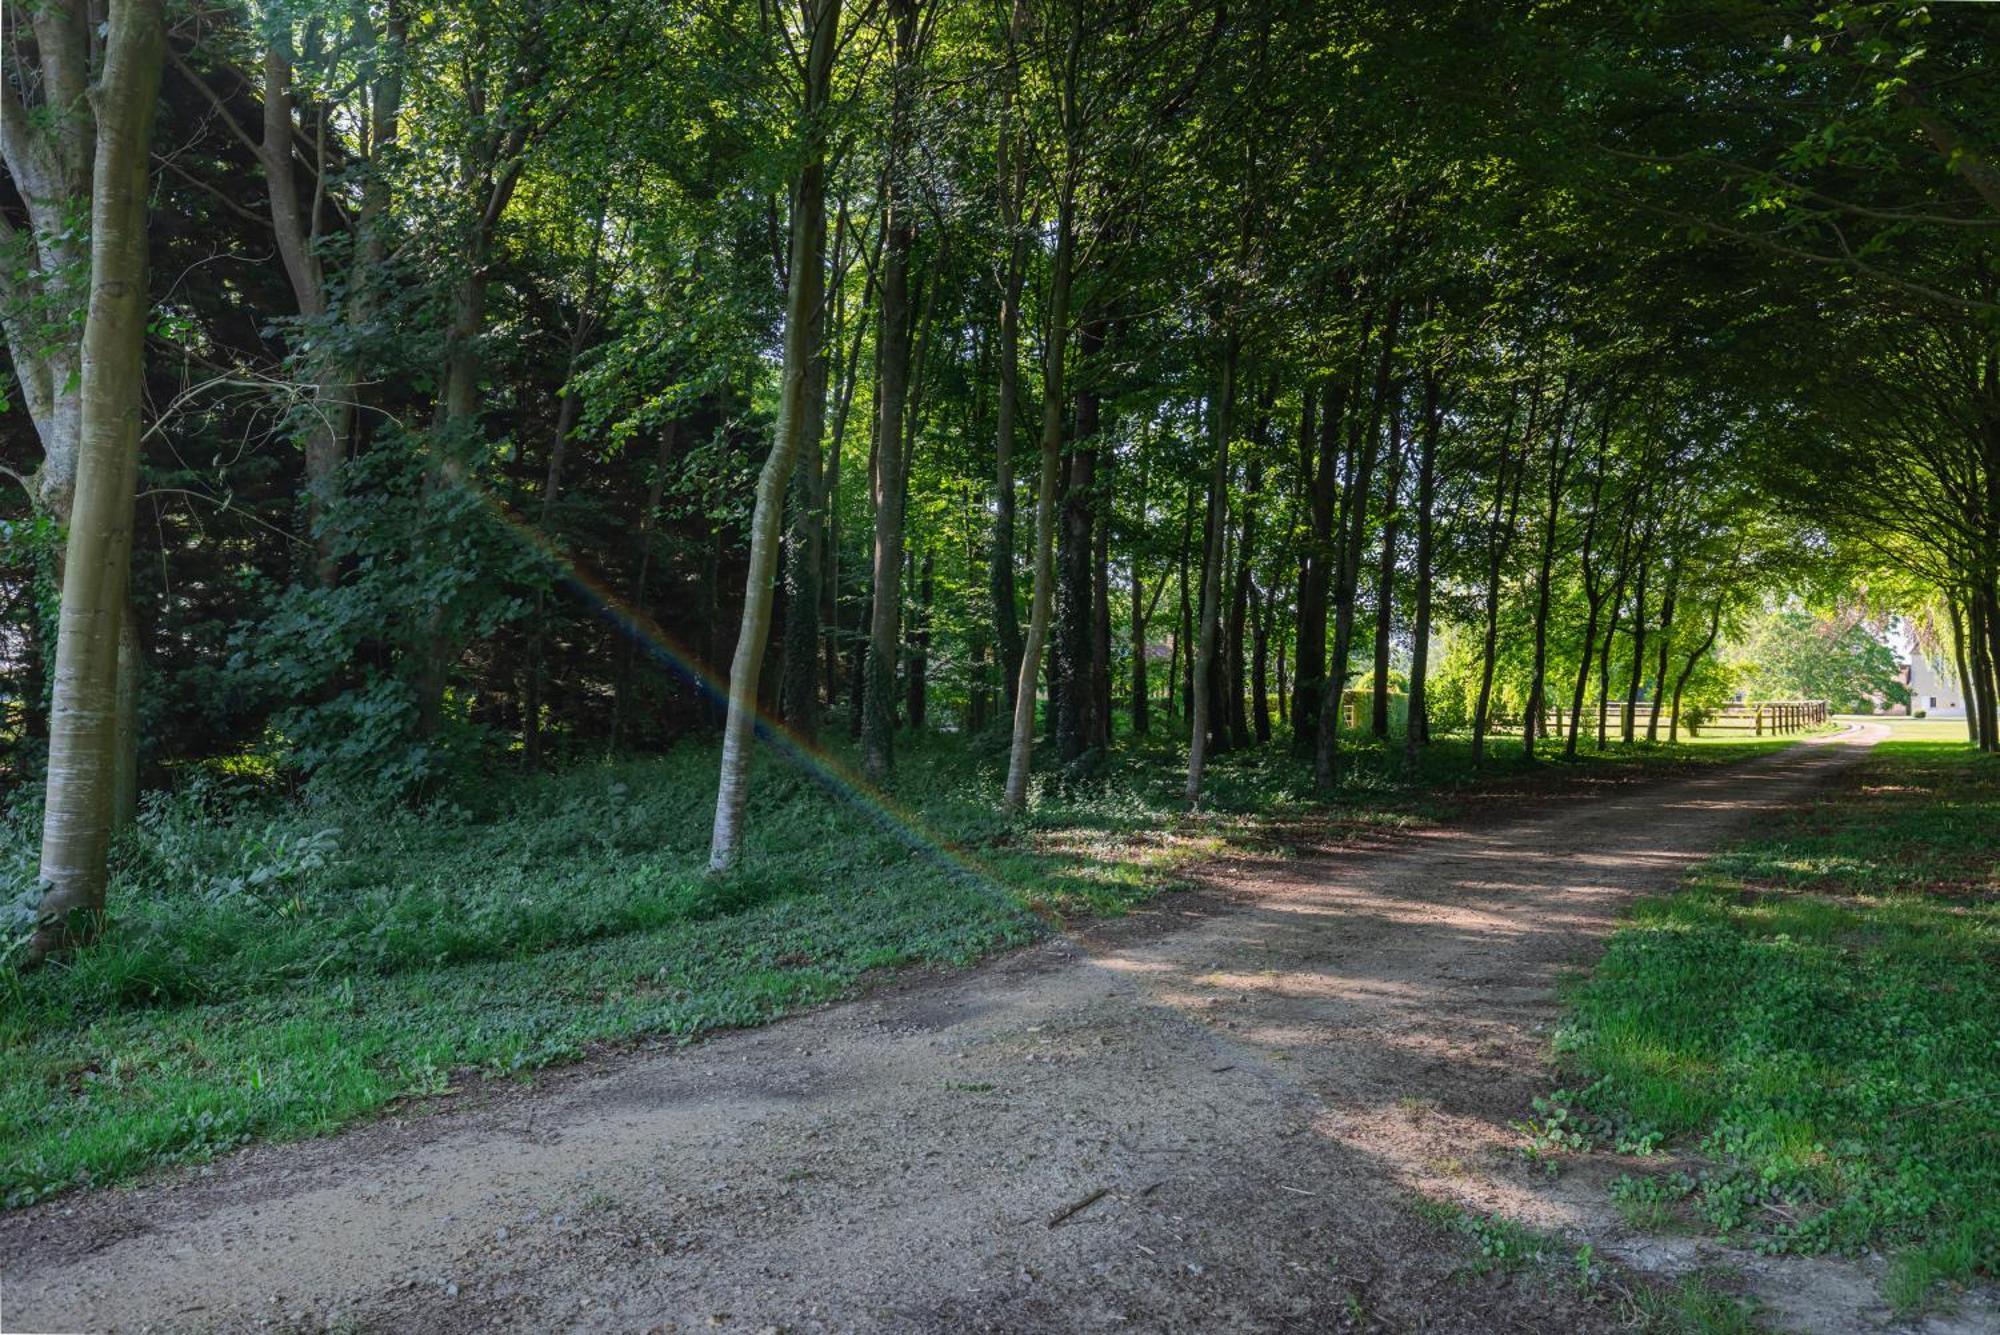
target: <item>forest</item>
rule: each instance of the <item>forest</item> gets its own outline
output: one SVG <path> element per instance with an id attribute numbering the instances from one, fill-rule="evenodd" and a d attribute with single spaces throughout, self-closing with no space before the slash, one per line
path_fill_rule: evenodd
<path id="1" fill-rule="evenodd" d="M 1828 714 L 1924 713 L 1899 660 L 1924 659 L 1965 697 L 1926 744 L 1962 743 L 1970 794 L 2000 748 L 2000 14 L 1982 5 L 1873 0 L 1373 4 L 1336 0 L 38 0 L 0 14 L 0 783 L 1 1043 L 24 1091 L 0 1096 L 10 1205 L 261 1139 L 325 1131 L 472 1068 L 531 1070 L 612 1040 L 758 1024 L 911 962 L 964 963 L 1077 919 L 1130 909 L 1204 858 L 1297 828 L 1445 823 L 1468 792 L 1576 791 L 1761 757 Z M 318 1073 L 280 1097 L 220 1095 L 166 1036 L 221 1024 L 240 1059 Z M 1960 1196 L 1895 1237 L 1974 1239 L 1938 1275 L 1993 1275 L 1992 1209 Z M 389 1031 L 299 1030 L 422 974 Z M 457 1011 L 541 969 L 575 986 L 463 1029 Z M 1969 881 L 1990 884 L 1993 845 L 1963 831 Z M 120 1055 L 142 1074 L 89 1091 Z M 93 1109 L 53 1140 L 40 1117 Z"/>

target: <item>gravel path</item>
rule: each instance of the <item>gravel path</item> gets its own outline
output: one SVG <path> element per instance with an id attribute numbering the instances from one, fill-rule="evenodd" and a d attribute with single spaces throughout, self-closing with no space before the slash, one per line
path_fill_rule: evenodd
<path id="1" fill-rule="evenodd" d="M 327 1141 L 257 1149 L 140 1189 L 92 1193 L 0 1218 L 1 1329 L 677 1330 L 1592 1330 L 1615 1325 L 1611 1308 L 1541 1278 L 1454 1274 L 1456 1248 L 1407 1209 L 1416 1188 L 1596 1240 L 1608 1252 L 1648 1260 L 1601 1212 L 1601 1191 L 1524 1172 L 1510 1124 L 1547 1085 L 1542 1063 L 1557 974 L 1589 956 L 1630 893 L 1664 886 L 1743 823 L 1783 807 L 1875 739 L 1859 732 L 1726 770 L 1537 808 L 1500 824 L 1400 838 L 1393 848 L 1218 868 L 1208 891 L 954 975 L 909 977 L 855 1002 L 685 1049 L 625 1051 L 435 1116 L 382 1122 Z M 1819 1328 L 1868 1327 L 1872 1295 L 1864 1283 L 1792 1311 Z"/>

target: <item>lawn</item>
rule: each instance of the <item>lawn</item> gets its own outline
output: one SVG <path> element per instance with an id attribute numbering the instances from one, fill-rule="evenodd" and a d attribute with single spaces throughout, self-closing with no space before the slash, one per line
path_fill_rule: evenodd
<path id="1" fill-rule="evenodd" d="M 2000 762 L 1967 748 L 1962 723 L 1896 720 L 1891 737 L 1812 802 L 1697 870 L 1677 892 L 1637 904 L 1592 976 L 1576 984 L 1557 1047 L 1580 1119 L 1629 1150 L 1663 1142 L 1675 1161 L 1617 1185 L 1619 1203 L 1635 1221 L 1719 1230 L 1776 1250 L 1894 1253 L 1888 1294 L 1903 1308 L 1921 1306 L 1948 1284 L 2000 1274 L 2000 848 Z"/>
<path id="2" fill-rule="evenodd" d="M 1167 741 L 1121 743 L 1099 778 L 1067 786 L 1039 778 L 1031 817 L 1011 821 L 998 812 L 1001 757 L 946 736 L 903 740 L 891 792 L 870 795 L 849 778 L 843 751 L 801 766 L 760 758 L 742 870 L 722 878 L 703 872 L 717 768 L 712 748 L 693 744 L 662 758 L 582 766 L 554 776 L 491 776 L 479 792 L 417 809 L 297 805 L 218 772 L 189 776 L 176 795 L 156 797 L 117 851 L 108 939 L 71 965 L 24 976 L 0 966 L 0 1199 L 17 1206 L 73 1186 L 118 1181 L 157 1164 L 203 1158 L 251 1140 L 322 1134 L 401 1100 L 575 1058 L 598 1044 L 751 1025 L 852 992 L 874 972 L 905 965 L 962 966 L 1082 916 L 1116 913 L 1167 885 L 1190 864 L 1232 847 L 1447 819 L 1460 796 L 1564 784 L 1642 768 L 1723 762 L 1774 748 L 1779 742 L 1647 748 L 1528 770 L 1505 744 L 1476 775 L 1462 739 L 1441 739 L 1413 777 L 1378 746 L 1354 750 L 1339 801 L 1313 800 L 1306 768 L 1278 744 L 1222 756 L 1212 770 L 1207 809 L 1192 817 L 1179 810 L 1183 747 Z M 16 813 L 0 849 L 15 885 L 33 886 L 34 813 Z"/>

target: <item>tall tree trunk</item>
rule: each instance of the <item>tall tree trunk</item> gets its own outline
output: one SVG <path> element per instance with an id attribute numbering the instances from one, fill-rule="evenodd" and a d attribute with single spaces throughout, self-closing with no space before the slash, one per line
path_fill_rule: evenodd
<path id="1" fill-rule="evenodd" d="M 1549 437 L 1549 472 L 1543 530 L 1537 574 L 1537 600 L 1533 626 L 1533 661 L 1529 693 L 1523 720 L 1523 756 L 1530 762 L 1536 759 L 1537 739 L 1545 727 L 1548 629 L 1556 542 L 1565 485 L 1574 452 L 1568 433 L 1568 416 L 1574 385 L 1573 378 L 1567 378 Z"/>
<path id="2" fill-rule="evenodd" d="M 1983 691 L 1980 706 L 1984 750 L 2000 752 L 2000 599 L 1993 584 L 1983 578 L 1975 594 L 1982 633 L 1980 641 L 1985 663 L 1979 674 Z"/>
<path id="3" fill-rule="evenodd" d="M 1229 691 L 1227 696 L 1231 745 L 1237 748 L 1248 747 L 1252 736 L 1250 722 L 1246 709 L 1245 674 L 1246 647 L 1250 626 L 1251 601 L 1254 595 L 1252 584 L 1252 567 L 1256 552 L 1257 515 L 1262 483 L 1262 460 L 1254 455 L 1249 464 L 1230 603 L 1228 634 Z"/>
<path id="4" fill-rule="evenodd" d="M 1497 652 L 1500 589 L 1506 556 L 1514 541 L 1519 501 L 1526 470 L 1527 449 L 1533 435 L 1535 401 L 1531 398 L 1529 422 L 1523 437 L 1522 458 L 1516 463 L 1511 453 L 1512 408 L 1502 431 L 1502 451 L 1496 476 L 1493 510 L 1488 522 L 1485 597 L 1485 627 L 1482 642 L 1481 671 L 1473 719 L 1472 759 L 1475 766 L 1483 762 L 1490 715 Z M 1539 386 L 1532 393 L 1539 396 Z"/>
<path id="5" fill-rule="evenodd" d="M 1223 333 L 1216 381 L 1210 403 L 1212 467 L 1209 484 L 1207 535 L 1204 547 L 1200 601 L 1200 626 L 1193 658 L 1192 711 L 1185 801 L 1192 808 L 1200 802 L 1212 722 L 1210 688 L 1220 629 L 1221 572 L 1227 513 L 1227 487 L 1231 420 L 1235 390 L 1237 343 L 1233 331 Z"/>
<path id="6" fill-rule="evenodd" d="M 1598 658 L 1598 698 L 1595 749 L 1603 752 L 1608 745 L 1607 724 L 1611 675 L 1611 660 L 1622 611 L 1634 538 L 1633 525 L 1638 508 L 1643 504 L 1647 489 L 1641 488 L 1628 504 L 1621 532 L 1617 562 L 1617 574 L 1607 601 L 1608 613 L 1605 632 Z M 1586 645 L 1586 657 L 1592 648 Z"/>
<path id="7" fill-rule="evenodd" d="M 1681 712 L 1681 704 L 1686 686 L 1701 659 L 1709 652 L 1718 636 L 1725 594 L 1718 592 L 1706 636 L 1688 656 L 1682 669 L 1676 678 L 1673 690 L 1669 737 L 1669 742 L 1677 742 Z"/>
<path id="8" fill-rule="evenodd" d="M 1390 732 L 1389 680 L 1393 627 L 1393 589 L 1398 550 L 1403 472 L 1403 440 L 1400 395 L 1392 393 L 1389 415 L 1389 450 L 1385 482 L 1383 528 L 1376 582 L 1376 622 L 1374 640 L 1371 727 L 1374 736 L 1386 742 Z"/>
<path id="9" fill-rule="evenodd" d="M 912 327 L 908 290 L 910 263 L 916 232 L 916 202 L 906 180 L 914 114 L 912 77 L 917 41 L 917 0 L 892 0 L 890 10 L 896 33 L 889 157 L 884 174 L 884 249 L 879 290 L 877 359 L 879 394 L 876 440 L 875 516 L 872 573 L 873 601 L 863 695 L 862 768 L 869 780 L 879 783 L 887 779 L 893 764 L 894 697 L 899 647 L 904 530 L 904 418 L 910 379 Z"/>
<path id="10" fill-rule="evenodd" d="M 1315 457 L 1308 489 L 1308 525 L 1306 549 L 1302 562 L 1294 654 L 1292 721 L 1295 753 L 1305 757 L 1316 747 L 1320 697 L 1324 694 L 1327 662 L 1328 603 L 1332 572 L 1337 560 L 1335 529 L 1336 506 L 1339 490 L 1338 463 L 1346 386 L 1330 379 L 1317 394 L 1309 387 L 1302 392 L 1309 405 L 1303 413 L 1302 433 L 1317 440 L 1300 442 L 1302 458 L 1310 451 Z M 1310 405 L 1317 399 L 1322 402 L 1316 423 Z"/>
<path id="11" fill-rule="evenodd" d="M 1636 711 L 1643 674 L 1647 623 L 1646 597 L 1651 552 L 1642 550 L 1634 586 L 1634 608 L 1632 634 L 1633 644 L 1631 666 L 1628 674 L 1627 691 L 1621 718 L 1621 740 L 1628 745 L 1636 741 Z"/>
<path id="12" fill-rule="evenodd" d="M 996 172 L 1002 224 L 1007 233 L 1007 255 L 1002 282 L 997 334 L 996 470 L 995 509 L 989 577 L 995 638 L 1009 713 L 1014 709 L 1023 649 L 1015 580 L 1016 543 L 1015 450 L 1019 394 L 1019 323 L 1029 237 L 1022 226 L 1021 209 L 1027 186 L 1027 159 L 1018 138 L 1020 132 L 1013 119 L 1019 69 L 1014 60 L 1027 19 L 1026 0 L 1015 0 L 1007 35 L 1010 72 L 1002 93 L 1001 120 L 1003 128 L 998 147 Z"/>
<path id="13" fill-rule="evenodd" d="M 1041 454 L 1036 500 L 1036 544 L 1029 619 L 1015 698 L 1008 770 L 1002 809 L 1017 813 L 1025 807 L 1031 763 L 1037 676 L 1045 650 L 1053 601 L 1056 492 L 1062 456 L 1065 379 L 1075 247 L 1076 164 L 1073 157 L 1065 176 L 1056 219 L 1057 240 L 1051 260 L 1050 290 L 1044 331 Z M 1069 61 L 1072 71 L 1080 57 L 1081 27 L 1072 31 Z"/>
<path id="14" fill-rule="evenodd" d="M 927 723 L 928 658 L 931 639 L 930 624 L 934 585 L 934 552 L 926 547 L 917 582 L 918 598 L 908 658 L 905 714 L 907 725 L 912 731 L 922 731 Z"/>
<path id="15" fill-rule="evenodd" d="M 151 132 L 165 46 L 160 0 L 109 0 L 101 80 L 94 94 L 96 128 L 90 209 L 90 286 L 80 353 L 80 413 L 76 476 L 63 574 L 39 877 L 42 888 L 37 925 L 25 951 L 29 965 L 90 940 L 101 926 L 108 875 L 108 852 L 119 795 L 120 724 L 131 725 L 118 706 L 120 642 L 127 598 L 143 404 L 143 354 L 148 308 L 146 204 Z"/>
<path id="16" fill-rule="evenodd" d="M 1097 731 L 1093 715 L 1096 696 L 1093 679 L 1095 522 L 1097 506 L 1096 464 L 1099 421 L 1097 393 L 1086 380 L 1075 396 L 1074 437 L 1069 443 L 1062 496 L 1055 637 L 1051 692 L 1057 755 L 1064 764 L 1075 762 L 1090 748 Z M 1087 321 L 1078 342 L 1080 358 L 1086 367 L 1102 344 L 1102 322 Z"/>
<path id="17" fill-rule="evenodd" d="M 807 203 L 809 195 L 824 188 L 824 118 L 829 99 L 841 0 L 812 0 L 804 73 L 800 126 L 805 150 L 794 194 L 800 203 L 792 218 L 780 405 L 773 446 L 759 475 L 751 529 L 751 549 L 738 637 L 731 665 L 716 809 L 709 861 L 711 871 L 727 871 L 738 861 L 760 679 L 769 632 L 787 482 L 808 421 L 806 401 L 812 381 L 811 366 L 822 344 L 822 267 L 812 261 L 823 249 L 825 237 L 809 235 L 812 219 L 824 226 L 824 208 Z"/>
<path id="18" fill-rule="evenodd" d="M 1978 721 L 1977 747 L 1989 750 L 1993 748 L 1996 735 L 1995 703 L 1997 698 L 1993 683 L 1994 660 L 1989 651 L 1984 601 L 1975 586 L 1968 591 L 1967 614 L 1971 679 L 1966 688 L 1968 699 L 1973 702 Z"/>
<path id="19" fill-rule="evenodd" d="M 826 431 L 826 383 L 828 379 L 826 311 L 814 315 L 814 348 L 806 382 L 798 444 L 798 465 L 793 475 L 784 558 L 784 666 L 778 692 L 778 714 L 796 734 L 811 742 L 820 735 L 820 580 L 826 569 L 826 471 L 821 443 Z M 816 179 L 808 189 L 803 180 L 792 196 L 792 208 L 812 208 L 817 215 L 806 219 L 807 260 L 823 275 L 817 283 L 823 298 L 826 291 L 826 185 L 823 167 L 809 166 Z"/>
<path id="20" fill-rule="evenodd" d="M 1193 669 L 1194 637 L 1193 595 L 1191 591 L 1192 529 L 1197 489 L 1191 488 L 1185 511 L 1180 545 L 1178 570 L 1179 614 L 1175 639 L 1175 661 L 1169 673 L 1169 695 L 1178 689 L 1180 702 L 1179 716 L 1184 719 L 1192 719 L 1194 686 Z"/>
<path id="21" fill-rule="evenodd" d="M 1680 569 L 1680 564 L 1677 559 L 1669 568 L 1662 599 L 1658 632 L 1657 659 L 1647 731 L 1648 743 L 1657 742 L 1659 725 L 1674 627 Z"/>
<path id="22" fill-rule="evenodd" d="M 1256 740 L 1261 744 L 1269 742 L 1272 732 L 1268 677 L 1271 610 L 1267 599 L 1252 582 L 1250 589 L 1254 623 L 1251 677 L 1252 712 Z"/>
<path id="23" fill-rule="evenodd" d="M 1405 769 L 1415 772 L 1420 748 L 1429 744 L 1430 732 L 1427 692 L 1429 642 L 1431 637 L 1434 549 L 1434 518 L 1436 459 L 1443 412 L 1437 371 L 1428 369 L 1424 378 L 1422 437 L 1419 449 L 1417 505 L 1416 583 L 1412 627 L 1412 657 L 1405 739 Z"/>
<path id="24" fill-rule="evenodd" d="M 1589 506 L 1580 552 L 1580 573 L 1587 606 L 1586 624 L 1581 637 L 1581 651 L 1572 695 L 1569 722 L 1564 747 L 1564 760 L 1574 761 L 1577 756 L 1580 729 L 1598 627 L 1603 608 L 1602 570 L 1593 562 L 1596 536 L 1600 525 L 1603 496 L 1606 483 L 1606 458 L 1612 418 L 1608 408 L 1600 415 L 1600 429 L 1594 461 Z"/>
<path id="25" fill-rule="evenodd" d="M 1143 589 L 1139 562 L 1135 553 L 1130 566 L 1131 636 L 1131 701 L 1132 731 L 1139 736 L 1146 736 L 1150 728 L 1150 703 L 1148 695 L 1148 652 L 1147 631 L 1150 611 L 1142 603 Z"/>
<path id="26" fill-rule="evenodd" d="M 1957 594 L 1951 592 L 1945 597 L 1952 634 L 1954 666 L 1959 684 L 1959 693 L 1965 706 L 1968 741 L 1976 747 L 1980 740 L 1979 711 L 1974 699 L 1973 681 L 1968 662 L 1964 620 Z"/>
<path id="27" fill-rule="evenodd" d="M 1391 301 L 1385 322 L 1368 417 L 1357 444 L 1350 436 L 1350 451 L 1356 462 L 1348 479 L 1348 495 L 1342 507 L 1346 520 L 1334 587 L 1335 617 L 1334 646 L 1318 721 L 1315 754 L 1315 782 L 1322 793 L 1331 791 L 1337 779 L 1338 734 L 1351 661 L 1356 596 L 1365 543 L 1369 495 L 1378 449 L 1378 440 L 1388 395 L 1402 307 L 1399 299 Z"/>
<path id="28" fill-rule="evenodd" d="M 1111 685 L 1111 620 L 1109 600 L 1109 575 L 1110 489 L 1105 484 L 1105 473 L 1110 455 L 1109 450 L 1099 449 L 1097 462 L 1098 489 L 1093 558 L 1091 673 L 1094 697 L 1091 715 L 1095 730 L 1093 745 L 1106 750 L 1110 747 L 1115 729 Z"/>

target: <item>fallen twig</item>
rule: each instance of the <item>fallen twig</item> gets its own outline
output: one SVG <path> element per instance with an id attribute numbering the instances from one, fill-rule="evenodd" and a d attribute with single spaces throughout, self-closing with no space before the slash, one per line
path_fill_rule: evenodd
<path id="1" fill-rule="evenodd" d="M 1090 1207 L 1108 1194 L 1111 1188 L 1108 1186 L 1097 1189 L 1076 1201 L 1066 1206 L 1049 1217 L 1046 1225 L 1052 1229 L 1071 1217 Z"/>

